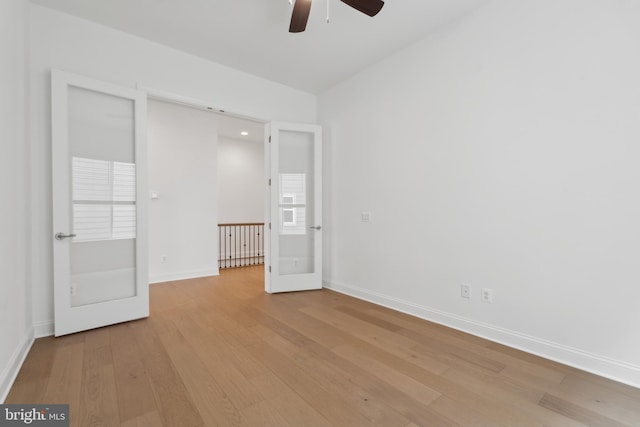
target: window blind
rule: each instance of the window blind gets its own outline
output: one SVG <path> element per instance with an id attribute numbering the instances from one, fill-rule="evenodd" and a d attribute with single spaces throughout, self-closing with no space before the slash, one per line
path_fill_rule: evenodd
<path id="1" fill-rule="evenodd" d="M 73 157 L 72 163 L 73 234 L 77 234 L 73 241 L 90 241 L 124 239 L 136 238 L 136 164 L 129 163 Z"/>
<path id="2" fill-rule="evenodd" d="M 306 174 L 302 173 L 280 173 L 279 178 L 280 202 L 280 234 L 306 234 Z"/>

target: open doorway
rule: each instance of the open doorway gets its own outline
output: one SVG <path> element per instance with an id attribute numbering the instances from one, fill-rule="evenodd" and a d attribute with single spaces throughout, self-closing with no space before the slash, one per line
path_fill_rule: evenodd
<path id="1" fill-rule="evenodd" d="M 265 257 L 264 214 L 265 210 L 264 153 L 264 123 L 217 112 L 210 109 L 165 99 L 148 99 L 148 143 L 150 204 L 148 209 L 150 282 L 154 283 L 218 275 L 220 268 L 263 264 Z M 220 230 L 220 224 L 234 224 L 224 230 Z"/>
<path id="2" fill-rule="evenodd" d="M 220 269 L 263 264 L 265 292 L 270 293 L 320 289 L 322 283 L 322 128 L 313 124 L 259 121 L 228 114 L 220 115 L 214 107 L 162 96 L 149 100 L 149 132 L 153 133 L 154 105 L 178 109 L 185 120 L 198 116 L 205 126 L 213 125 L 194 146 L 186 136 L 193 133 L 194 125 L 172 133 L 172 152 L 162 154 L 166 164 L 150 175 L 151 204 L 150 209 L 150 276 L 151 283 L 217 275 Z M 165 272 L 159 278 L 153 276 L 154 264 L 171 263 L 176 258 L 185 262 L 204 261 L 190 270 Z M 167 251 L 172 250 L 175 256 L 156 252 L 162 249 L 153 238 L 167 239 L 167 235 L 175 236 L 180 245 L 165 245 Z M 171 215 L 171 209 L 164 209 L 164 223 L 154 224 L 154 212 L 170 202 L 175 215 Z M 250 228 L 231 232 L 218 230 L 218 224 L 248 224 Z M 160 128 L 175 120 L 172 116 L 154 117 Z M 154 167 L 154 142 L 149 140 L 150 172 Z M 154 184 L 161 179 L 173 191 L 168 195 Z M 241 152 L 254 160 L 246 167 L 240 167 Z M 253 132 L 257 141 L 242 140 Z M 223 130 L 228 121 L 230 130 Z M 221 240 L 228 237 L 232 244 Z M 222 266 L 223 262 L 234 264 Z M 218 153 L 221 144 L 223 153 Z M 220 137 L 219 126 L 223 129 Z M 221 165 L 225 168 L 219 173 Z"/>
<path id="3" fill-rule="evenodd" d="M 218 118 L 218 233 L 218 267 L 222 269 L 263 265 L 265 260 L 265 235 L 264 154 L 264 123 L 224 114 L 216 114 Z"/>

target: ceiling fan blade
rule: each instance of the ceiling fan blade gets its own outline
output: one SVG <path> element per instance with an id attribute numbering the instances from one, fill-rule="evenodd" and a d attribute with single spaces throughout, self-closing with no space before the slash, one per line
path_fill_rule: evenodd
<path id="1" fill-rule="evenodd" d="M 289 32 L 296 33 L 305 31 L 310 12 L 311 6 L 311 0 L 296 0 L 294 6 L 290 23 Z"/>
<path id="2" fill-rule="evenodd" d="M 363 13 L 367 15 L 372 17 L 376 15 L 380 11 L 384 5 L 384 1 L 380 0 L 341 0 L 342 2 Z"/>

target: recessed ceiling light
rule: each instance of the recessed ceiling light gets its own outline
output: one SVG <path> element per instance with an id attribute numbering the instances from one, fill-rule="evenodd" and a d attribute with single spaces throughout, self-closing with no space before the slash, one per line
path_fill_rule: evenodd
<path id="1" fill-rule="evenodd" d="M 250 134 L 246 131 L 242 131 L 241 134 L 243 136 L 247 136 Z"/>

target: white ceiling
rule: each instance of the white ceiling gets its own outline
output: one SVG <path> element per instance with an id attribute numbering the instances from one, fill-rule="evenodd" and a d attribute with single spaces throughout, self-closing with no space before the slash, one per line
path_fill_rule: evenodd
<path id="1" fill-rule="evenodd" d="M 256 142 L 260 143 L 264 142 L 264 123 L 236 117 L 228 114 L 211 113 L 218 115 L 218 120 L 217 124 L 219 137 L 223 137 L 250 142 Z M 249 135 L 240 135 L 244 130 Z"/>
<path id="2" fill-rule="evenodd" d="M 379 14 L 372 18 L 358 12 L 338 0 L 314 0 L 306 32 L 297 34 L 287 33 L 292 9 L 287 0 L 30 0 L 34 3 L 87 19 L 196 55 L 227 66 L 308 92 L 317 94 L 479 6 L 488 0 L 386 0 L 385 5 Z M 331 23 L 325 23 L 327 2 L 330 1 Z"/>

